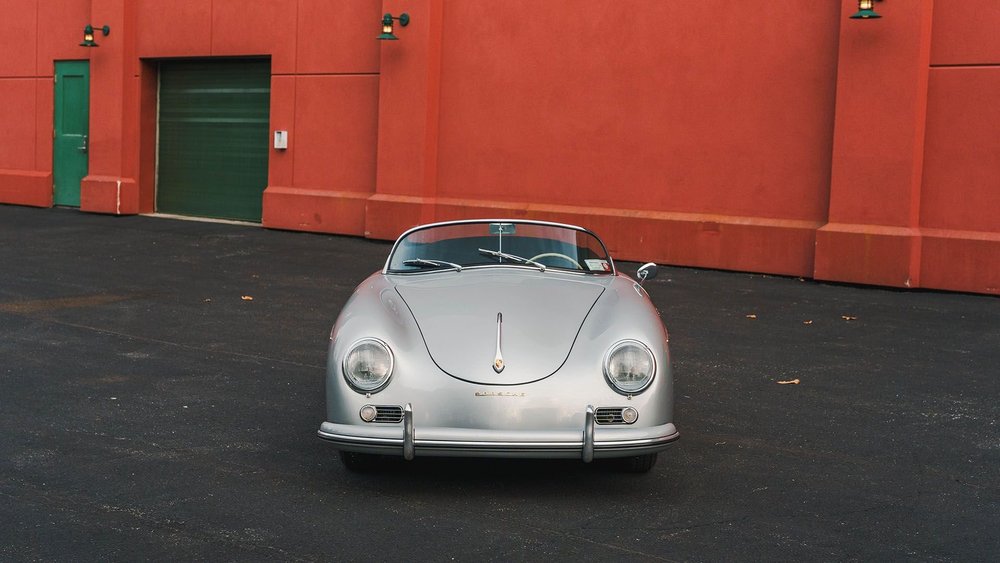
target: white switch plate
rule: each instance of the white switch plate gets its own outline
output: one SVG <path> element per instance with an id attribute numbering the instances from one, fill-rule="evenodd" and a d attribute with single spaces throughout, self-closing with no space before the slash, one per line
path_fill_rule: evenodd
<path id="1" fill-rule="evenodd" d="M 288 132 L 284 130 L 274 130 L 274 148 L 279 150 L 288 149 Z"/>

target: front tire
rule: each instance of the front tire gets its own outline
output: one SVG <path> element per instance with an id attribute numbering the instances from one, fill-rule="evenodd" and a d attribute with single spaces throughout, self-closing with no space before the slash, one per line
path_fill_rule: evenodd
<path id="1" fill-rule="evenodd" d="M 641 474 L 649 472 L 655 466 L 657 459 L 657 453 L 652 453 L 643 455 L 625 458 L 621 459 L 621 468 L 624 472 L 636 474 Z"/>
<path id="2" fill-rule="evenodd" d="M 341 461 L 349 471 L 359 473 L 370 472 L 378 467 L 378 456 L 370 454 L 340 450 L 339 453 Z"/>

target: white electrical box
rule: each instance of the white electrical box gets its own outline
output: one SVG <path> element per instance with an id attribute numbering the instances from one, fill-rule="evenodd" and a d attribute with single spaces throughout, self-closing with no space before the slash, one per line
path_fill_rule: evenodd
<path id="1" fill-rule="evenodd" d="M 284 130 L 274 130 L 274 148 L 279 150 L 283 150 L 288 148 L 288 132 Z"/>

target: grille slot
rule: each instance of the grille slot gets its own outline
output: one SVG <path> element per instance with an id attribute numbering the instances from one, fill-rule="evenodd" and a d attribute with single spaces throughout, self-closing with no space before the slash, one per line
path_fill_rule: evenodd
<path id="1" fill-rule="evenodd" d="M 614 408 L 600 407 L 595 410 L 595 420 L 596 424 L 604 425 L 609 424 L 625 424 L 622 413 L 623 408 Z"/>
<path id="2" fill-rule="evenodd" d="M 376 412 L 376 416 L 373 422 L 376 423 L 398 423 L 402 421 L 403 417 L 403 409 L 399 406 L 375 406 Z"/>

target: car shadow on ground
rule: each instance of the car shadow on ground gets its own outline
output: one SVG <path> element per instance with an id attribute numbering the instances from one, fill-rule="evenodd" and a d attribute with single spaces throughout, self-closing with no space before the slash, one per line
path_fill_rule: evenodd
<path id="1" fill-rule="evenodd" d="M 461 458 L 419 458 L 409 461 L 393 457 L 379 458 L 375 467 L 359 471 L 347 469 L 336 456 L 332 456 L 327 465 L 327 479 L 345 480 L 356 486 L 386 492 L 442 493 L 450 489 L 468 493 L 487 493 L 506 488 L 516 488 L 519 494 L 548 495 L 564 495 L 567 490 L 589 490 L 598 495 L 604 492 L 614 493 L 634 490 L 636 483 L 644 481 L 677 482 L 672 478 L 677 468 L 676 460 L 663 459 L 646 474 L 629 473 L 622 468 L 621 460 L 601 459 L 585 464 L 578 460 Z"/>

